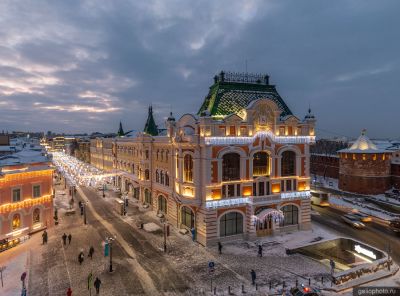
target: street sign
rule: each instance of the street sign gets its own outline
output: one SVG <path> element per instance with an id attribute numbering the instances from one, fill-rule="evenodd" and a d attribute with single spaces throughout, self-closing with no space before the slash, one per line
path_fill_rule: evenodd
<path id="1" fill-rule="evenodd" d="M 215 263 L 212 261 L 211 260 L 208 264 L 209 272 L 211 273 L 215 271 Z"/>

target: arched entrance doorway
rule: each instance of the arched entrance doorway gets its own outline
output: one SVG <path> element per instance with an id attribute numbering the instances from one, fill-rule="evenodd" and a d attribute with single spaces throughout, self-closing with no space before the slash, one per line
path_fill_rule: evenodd
<path id="1" fill-rule="evenodd" d="M 263 208 L 265 209 L 260 209 L 256 215 L 254 216 L 257 236 L 264 236 L 272 234 L 276 228 L 280 225 L 284 218 L 284 215 L 282 211 L 271 208 Z"/>
<path id="2" fill-rule="evenodd" d="M 243 214 L 239 212 L 235 211 L 233 212 L 229 212 L 221 216 L 219 222 L 219 236 L 222 237 L 235 235 L 244 233 L 243 232 L 243 220 L 244 222 Z"/>
<path id="3" fill-rule="evenodd" d="M 152 205 L 152 199 L 151 192 L 147 189 L 145 189 L 144 193 L 145 197 L 144 195 L 145 199 L 144 197 L 145 204 L 146 203 L 150 205 Z"/>
<path id="4" fill-rule="evenodd" d="M 190 229 L 191 229 L 194 227 L 195 223 L 195 216 L 193 211 L 189 207 L 183 206 L 181 209 L 181 224 L 186 227 Z"/>

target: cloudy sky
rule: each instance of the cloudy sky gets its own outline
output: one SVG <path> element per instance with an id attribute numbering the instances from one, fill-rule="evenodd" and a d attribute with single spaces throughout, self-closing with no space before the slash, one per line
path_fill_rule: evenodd
<path id="1" fill-rule="evenodd" d="M 187 112 L 197 112 L 215 74 L 221 70 L 244 71 L 246 59 L 249 72 L 268 73 L 283 98 L 295 114 L 302 118 L 310 104 L 317 118 L 320 135 L 332 136 L 336 135 L 357 136 L 362 128 L 367 128 L 370 137 L 400 137 L 400 100 L 398 86 L 400 82 L 400 1 L 354 1 L 243 0 L 177 1 L 168 0 L 146 1 L 42 0 L 1 0 L 0 5 L 0 130 L 19 130 L 69 132 L 116 131 L 121 119 L 126 129 L 143 129 L 148 105 L 153 104 L 157 123 L 162 124 L 171 109 L 177 117 Z"/>

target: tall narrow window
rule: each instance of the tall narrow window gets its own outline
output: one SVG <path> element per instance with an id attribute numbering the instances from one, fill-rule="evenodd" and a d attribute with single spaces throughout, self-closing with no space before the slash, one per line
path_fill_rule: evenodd
<path id="1" fill-rule="evenodd" d="M 157 169 L 155 175 L 156 173 L 156 182 L 159 183 L 160 182 L 160 178 L 158 170 Z"/>
<path id="2" fill-rule="evenodd" d="M 282 153 L 281 166 L 281 175 L 284 176 L 295 176 L 296 174 L 296 156 L 295 152 L 291 151 L 285 151 Z"/>
<path id="3" fill-rule="evenodd" d="M 161 171 L 160 176 L 160 183 L 163 184 L 164 184 L 164 173 L 165 172 Z"/>
<path id="4" fill-rule="evenodd" d="M 265 176 L 269 174 L 269 161 L 268 154 L 265 152 L 258 152 L 254 154 L 253 159 L 253 176 Z"/>
<path id="5" fill-rule="evenodd" d="M 166 198 L 161 195 L 159 195 L 158 200 L 158 208 L 161 213 L 166 214 L 167 214 L 167 202 Z"/>
<path id="6" fill-rule="evenodd" d="M 41 196 L 41 194 L 40 185 L 34 185 L 33 188 L 33 198 L 37 198 Z"/>
<path id="7" fill-rule="evenodd" d="M 193 182 L 193 159 L 191 155 L 187 154 L 186 154 L 184 158 L 184 181 L 187 182 Z"/>
<path id="8" fill-rule="evenodd" d="M 228 153 L 223 156 L 222 167 L 222 173 L 223 181 L 238 180 L 240 180 L 240 155 L 236 153 Z"/>
<path id="9" fill-rule="evenodd" d="M 194 214 L 192 210 L 189 207 L 183 206 L 181 210 L 181 223 L 190 229 L 194 227 Z"/>
<path id="10" fill-rule="evenodd" d="M 298 209 L 296 206 L 292 205 L 287 205 L 282 208 L 281 209 L 283 213 L 284 217 L 283 225 L 285 226 L 288 225 L 294 225 L 298 224 Z"/>
<path id="11" fill-rule="evenodd" d="M 21 199 L 21 190 L 19 189 L 14 189 L 12 190 L 13 198 L 13 202 L 19 202 Z"/>
<path id="12" fill-rule="evenodd" d="M 169 186 L 169 176 L 167 172 L 165 175 L 165 185 L 168 186 Z"/>
<path id="13" fill-rule="evenodd" d="M 149 180 L 150 178 L 149 170 L 147 168 L 145 171 L 145 180 Z"/>

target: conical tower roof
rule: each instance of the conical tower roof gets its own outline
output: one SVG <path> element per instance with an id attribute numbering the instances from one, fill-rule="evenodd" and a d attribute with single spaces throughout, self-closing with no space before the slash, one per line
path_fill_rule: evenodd
<path id="1" fill-rule="evenodd" d="M 158 129 L 154 119 L 152 110 L 152 106 L 149 106 L 148 115 L 148 117 L 144 128 L 144 132 L 148 134 L 153 136 L 157 136 L 158 134 Z"/>
<path id="2" fill-rule="evenodd" d="M 121 120 L 119 124 L 119 129 L 117 133 L 118 138 L 119 137 L 121 137 L 125 136 L 124 129 L 123 131 Z"/>
<path id="3" fill-rule="evenodd" d="M 364 129 L 359 137 L 349 148 L 341 150 L 338 152 L 357 153 L 382 153 L 386 151 L 382 149 L 378 149 L 378 148 L 366 135 L 366 130 Z"/>

